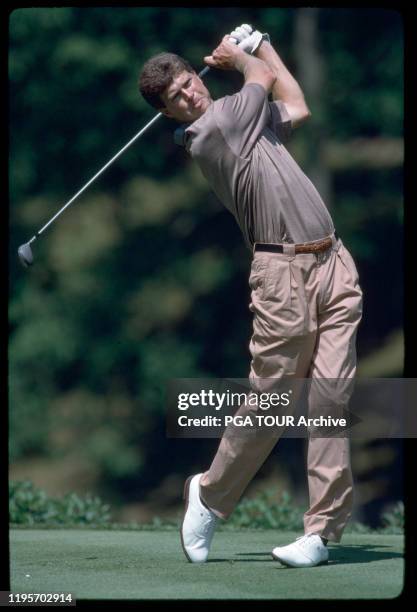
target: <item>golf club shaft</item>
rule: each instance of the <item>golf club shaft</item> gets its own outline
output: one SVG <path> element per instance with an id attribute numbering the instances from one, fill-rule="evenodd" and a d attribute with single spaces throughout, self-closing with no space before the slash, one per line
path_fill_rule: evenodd
<path id="1" fill-rule="evenodd" d="M 72 198 L 43 226 L 31 240 L 30 243 L 37 238 L 77 197 L 100 175 L 132 144 L 136 139 L 162 115 L 162 113 L 158 113 L 155 117 L 132 138 L 125 146 L 94 175 Z"/>
<path id="2" fill-rule="evenodd" d="M 39 236 L 43 233 L 56 218 L 60 216 L 65 209 L 99 176 L 138 138 L 163 114 L 160 111 L 155 117 L 144 126 L 122 149 L 99 170 L 77 193 L 54 215 L 31 239 L 28 244 L 32 243 Z M 207 66 L 197 75 L 200 77 L 204 76 L 211 68 Z"/>

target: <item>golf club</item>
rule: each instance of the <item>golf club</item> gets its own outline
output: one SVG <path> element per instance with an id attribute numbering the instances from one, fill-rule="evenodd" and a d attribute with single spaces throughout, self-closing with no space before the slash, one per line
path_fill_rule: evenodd
<path id="1" fill-rule="evenodd" d="M 102 167 L 77 193 L 51 218 L 28 242 L 21 245 L 18 249 L 18 256 L 20 261 L 24 267 L 28 267 L 33 264 L 34 259 L 31 244 L 57 219 L 66 208 L 78 198 L 91 183 L 95 180 L 131 145 L 152 125 L 156 122 L 163 113 L 159 112 L 155 117 L 144 126 L 121 150 Z M 204 76 L 211 68 L 207 66 L 197 75 L 200 77 Z"/>
<path id="2" fill-rule="evenodd" d="M 164 113 L 160 112 L 143 128 L 110 160 L 79 190 L 49 221 L 26 243 L 22 244 L 18 249 L 18 256 L 20 261 L 24 267 L 28 267 L 33 264 L 34 259 L 31 245 L 61 214 L 68 206 L 76 200 L 93 181 L 97 178 L 134 142 Z M 174 133 L 174 141 L 178 144 L 182 143 L 184 131 L 184 126 L 180 126 Z M 211 69 L 208 65 L 197 75 L 201 78 Z M 237 41 L 230 37 L 231 42 L 236 43 Z"/>
<path id="3" fill-rule="evenodd" d="M 18 250 L 18 255 L 21 262 L 26 268 L 33 263 L 33 254 L 31 245 L 53 222 L 92 182 L 102 174 L 107 167 L 111 164 L 138 138 L 163 114 L 159 113 L 143 128 L 110 160 L 61 208 L 30 240 L 26 243 L 20 246 Z"/>

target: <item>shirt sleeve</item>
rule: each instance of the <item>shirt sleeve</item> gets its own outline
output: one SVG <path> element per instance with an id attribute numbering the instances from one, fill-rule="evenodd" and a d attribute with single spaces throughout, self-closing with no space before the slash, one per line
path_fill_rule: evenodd
<path id="1" fill-rule="evenodd" d="M 242 157 L 248 157 L 256 142 L 265 128 L 271 129 L 279 139 L 287 140 L 291 131 L 291 121 L 284 105 L 281 101 L 268 102 L 267 92 L 261 84 L 255 83 L 248 83 L 237 93 L 231 96 L 227 96 L 215 102 L 215 119 L 224 139 L 235 155 Z"/>
<path id="2" fill-rule="evenodd" d="M 277 100 L 269 103 L 270 111 L 271 114 L 270 127 L 282 142 L 287 142 L 292 134 L 292 125 L 290 116 L 284 103 L 281 100 Z"/>

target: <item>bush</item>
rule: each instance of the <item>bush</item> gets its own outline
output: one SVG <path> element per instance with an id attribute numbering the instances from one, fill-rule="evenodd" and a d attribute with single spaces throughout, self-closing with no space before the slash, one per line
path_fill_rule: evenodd
<path id="1" fill-rule="evenodd" d="M 383 528 L 382 529 L 383 533 L 392 534 L 404 533 L 404 505 L 402 501 L 398 501 L 390 510 L 382 514 Z"/>
<path id="2" fill-rule="evenodd" d="M 347 534 L 375 534 L 376 530 L 369 526 L 363 523 L 350 521 L 347 525 L 344 532 Z"/>
<path id="3" fill-rule="evenodd" d="M 67 494 L 61 500 L 50 497 L 42 490 L 36 488 L 31 481 L 19 481 L 9 483 L 9 520 L 11 524 L 20 525 L 98 525 L 102 526 L 107 525 L 110 521 L 109 506 L 104 504 L 98 497 L 92 497 L 89 493 L 82 499 L 74 493 Z"/>
<path id="4" fill-rule="evenodd" d="M 297 531 L 303 529 L 303 513 L 302 509 L 294 505 L 289 493 L 283 492 L 281 500 L 277 500 L 275 491 L 270 489 L 259 492 L 254 498 L 243 498 L 224 527 L 237 528 L 251 528 L 274 529 L 285 531 Z"/>
<path id="5" fill-rule="evenodd" d="M 124 530 L 172 530 L 179 529 L 182 522 L 182 513 L 175 519 L 162 519 L 156 516 L 151 523 L 142 523 L 118 524 L 111 522 L 110 507 L 97 497 L 89 494 L 82 498 L 72 492 L 59 499 L 49 497 L 43 490 L 36 488 L 31 481 L 10 482 L 9 489 L 9 521 L 14 526 L 80 527 L 84 526 Z M 289 493 L 283 492 L 280 500 L 276 500 L 276 491 L 270 489 L 259 492 L 254 498 L 243 498 L 227 522 L 219 521 L 218 530 L 261 529 L 271 529 L 283 531 L 303 531 L 303 509 L 295 505 Z M 346 528 L 346 533 L 367 534 L 365 533 L 404 534 L 404 503 L 399 501 L 390 509 L 381 516 L 383 527 L 375 529 L 358 522 L 349 522 Z"/>

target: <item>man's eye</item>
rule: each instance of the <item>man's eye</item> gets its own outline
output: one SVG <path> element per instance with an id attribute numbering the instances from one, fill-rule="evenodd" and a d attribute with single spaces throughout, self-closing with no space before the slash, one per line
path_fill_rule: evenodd
<path id="1" fill-rule="evenodd" d="M 173 96 L 171 100 L 172 101 L 174 101 L 179 98 L 180 94 L 180 92 L 179 92 Z M 190 79 L 185 82 L 184 87 L 189 87 L 192 81 L 191 77 Z"/>

